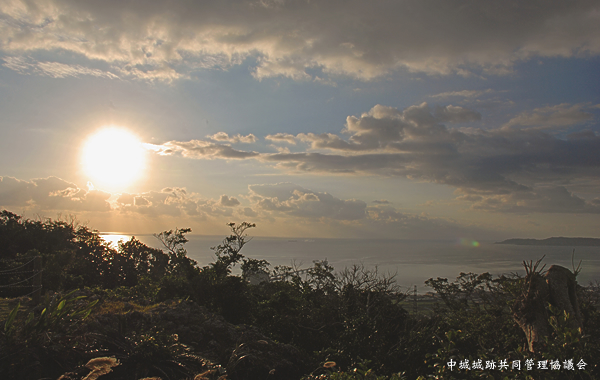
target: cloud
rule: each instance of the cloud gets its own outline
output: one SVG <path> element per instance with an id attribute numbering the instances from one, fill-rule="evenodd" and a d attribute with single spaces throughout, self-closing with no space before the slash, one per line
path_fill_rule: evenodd
<path id="1" fill-rule="evenodd" d="M 125 77 L 130 77 L 143 80 L 151 81 L 160 81 L 170 83 L 174 80 L 179 79 L 187 79 L 190 77 L 185 73 L 179 72 L 174 68 L 163 62 L 164 63 L 157 63 L 152 65 L 140 64 L 125 64 L 121 66 L 116 66 L 115 70 Z"/>
<path id="2" fill-rule="evenodd" d="M 151 202 L 146 198 L 140 196 L 136 196 L 134 199 L 134 203 L 132 203 L 136 206 L 150 206 Z"/>
<path id="3" fill-rule="evenodd" d="M 276 166 L 287 171 L 291 171 L 321 173 L 339 173 L 364 174 L 401 175 L 406 168 L 406 164 L 410 163 L 410 157 L 394 153 L 392 154 L 371 154 L 349 155 L 328 154 L 316 153 L 279 153 L 275 154 L 261 156 L 261 160 L 268 163 L 276 164 Z"/>
<path id="4" fill-rule="evenodd" d="M 596 137 L 596 133 L 594 131 L 588 130 L 584 130 L 582 131 L 574 132 L 567 135 L 566 138 L 569 139 L 592 139 Z"/>
<path id="5" fill-rule="evenodd" d="M 363 113 L 360 117 L 350 116 L 346 118 L 346 127 L 343 132 L 351 135 L 347 141 L 337 135 L 329 133 L 318 134 L 310 133 L 297 134 L 296 139 L 311 144 L 312 149 L 325 149 L 352 152 L 382 150 L 403 151 L 410 148 L 411 141 L 415 143 L 434 136 L 442 137 L 447 134 L 453 134 L 441 122 L 461 123 L 479 120 L 482 116 L 475 111 L 466 108 L 450 105 L 445 107 L 437 106 L 434 114 L 426 102 L 419 105 L 409 107 L 403 111 L 388 106 L 376 105 L 368 113 Z"/>
<path id="6" fill-rule="evenodd" d="M 439 239 L 447 239 L 476 233 L 480 236 L 490 236 L 494 234 L 483 229 L 458 223 L 449 219 L 431 217 L 424 214 L 420 215 L 409 214 L 390 206 L 390 202 L 384 201 L 375 202 L 376 206 L 367 206 L 363 200 L 349 199 L 344 200 L 327 193 L 313 191 L 292 183 L 278 183 L 273 184 L 249 185 L 250 194 L 248 198 L 253 203 L 251 208 L 246 208 L 244 213 L 255 218 L 271 218 L 300 226 L 309 225 L 320 230 L 329 230 L 333 236 L 376 237 L 430 238 L 434 236 Z"/>
<path id="7" fill-rule="evenodd" d="M 371 202 L 377 204 L 381 205 L 385 205 L 393 203 L 387 200 L 383 200 L 383 199 L 381 200 L 375 200 Z"/>
<path id="8" fill-rule="evenodd" d="M 284 146 L 279 146 L 272 144 L 270 144 L 270 147 L 274 148 L 277 152 L 281 153 L 285 153 L 286 154 L 291 152 L 289 148 L 290 147 Z"/>
<path id="9" fill-rule="evenodd" d="M 202 198 L 199 194 L 188 192 L 185 188 L 173 187 L 168 187 L 158 191 L 151 191 L 134 194 L 122 194 L 118 197 L 114 206 L 114 210 L 122 214 L 138 214 L 146 216 L 159 217 L 157 216 L 189 217 L 196 221 L 225 216 L 230 217 L 233 215 L 232 208 L 241 203 L 235 198 L 222 195 L 219 200 Z"/>
<path id="10" fill-rule="evenodd" d="M 370 233 L 370 237 L 379 236 L 390 236 L 414 239 L 443 239 L 455 239 L 460 236 L 471 236 L 475 235 L 481 238 L 490 238 L 497 234 L 497 232 L 486 230 L 477 226 L 469 226 L 449 219 L 432 217 L 425 214 L 418 215 L 407 213 L 389 206 L 368 207 L 368 216 L 363 228 Z"/>
<path id="11" fill-rule="evenodd" d="M 389 237 L 424 238 L 434 236 L 440 239 L 466 235 L 477 231 L 484 234 L 488 232 L 442 218 L 433 218 L 426 215 L 407 214 L 393 207 L 385 200 L 375 201 L 375 206 L 368 206 L 364 201 L 357 199 L 341 199 L 329 193 L 314 191 L 292 183 L 260 184 L 248 186 L 248 193 L 244 198 L 250 203 L 249 207 L 236 207 L 242 205 L 238 199 L 223 194 L 218 200 L 204 198 L 183 188 L 168 187 L 161 190 L 132 193 L 112 194 L 98 190 L 83 191 L 73 184 L 56 177 L 25 181 L 10 177 L 0 177 L 0 207 L 11 207 L 38 213 L 50 211 L 65 212 L 93 212 L 85 215 L 99 216 L 98 211 L 111 220 L 117 218 L 133 220 L 137 217 L 160 219 L 166 217 L 174 217 L 186 223 L 211 220 L 229 221 L 233 218 L 251 218 L 267 224 L 292 225 L 311 234 L 318 234 L 330 230 L 332 236 L 371 237 Z"/>
<path id="12" fill-rule="evenodd" d="M 554 129 L 571 126 L 583 123 L 592 119 L 594 117 L 591 113 L 583 111 L 585 104 L 578 104 L 572 105 L 564 103 L 559 105 L 537 108 L 530 112 L 524 112 L 511 119 L 504 127 L 507 128 L 518 126 L 525 127 L 534 127 L 538 129 Z"/>
<path id="13" fill-rule="evenodd" d="M 29 57 L 3 57 L 4 62 L 3 66 L 18 72 L 21 74 L 30 74 L 34 73 L 40 75 L 49 76 L 53 78 L 60 78 L 86 76 L 92 76 L 110 79 L 119 79 L 119 77 L 111 72 L 85 67 L 81 65 L 64 64 L 64 63 L 44 61 L 37 61 Z"/>
<path id="14" fill-rule="evenodd" d="M 153 147 L 160 154 L 178 154 L 195 159 L 252 159 L 290 173 L 335 174 L 402 177 L 416 181 L 431 182 L 456 188 L 459 200 L 471 202 L 473 207 L 483 210 L 506 212 L 550 212 L 597 213 L 591 201 L 576 194 L 576 189 L 568 182 L 583 178 L 596 186 L 600 186 L 600 137 L 592 130 L 575 132 L 562 139 L 541 128 L 512 128 L 504 127 L 493 129 L 454 127 L 448 124 L 478 121 L 482 115 L 471 109 L 451 105 L 432 108 L 426 102 L 399 110 L 393 107 L 378 105 L 359 116 L 347 116 L 345 127 L 340 134 L 326 133 L 319 134 L 311 133 L 268 135 L 270 141 L 298 141 L 309 145 L 306 150 L 297 152 L 281 151 L 277 153 L 248 152 L 235 150 L 228 146 L 195 140 L 187 142 L 170 142 Z M 538 109 L 524 115 L 523 120 L 544 119 L 547 126 L 567 124 L 566 120 L 590 120 L 582 105 L 561 104 Z M 267 198 L 287 199 L 287 202 L 265 200 L 262 207 L 282 211 L 288 209 L 301 213 L 289 200 L 295 190 L 298 203 L 315 206 L 315 194 L 311 195 L 303 189 L 288 185 L 279 185 L 278 192 L 287 189 L 287 196 L 261 194 Z"/>
<path id="15" fill-rule="evenodd" d="M 169 155 L 180 154 L 184 157 L 200 159 L 200 158 L 205 159 L 220 158 L 225 159 L 244 159 L 258 156 L 260 154 L 256 152 L 247 152 L 233 149 L 231 146 L 227 145 L 217 144 L 200 140 L 192 140 L 187 142 L 175 141 L 170 141 L 160 145 L 145 144 L 148 149 L 155 152 L 160 155 Z"/>
<path id="16" fill-rule="evenodd" d="M 17 179 L 12 177 L 8 177 L 0 177 L 0 204 L 10 206 L 23 205 L 31 200 L 30 189 L 36 185 L 34 183 Z"/>
<path id="17" fill-rule="evenodd" d="M 353 199 L 347 200 L 342 200 L 327 193 L 315 192 L 290 183 L 280 183 L 277 184 L 249 185 L 251 195 L 256 203 L 257 208 L 265 211 L 281 213 L 293 216 L 316 219 L 324 218 L 340 220 L 356 220 L 366 218 L 366 203 L 362 201 Z"/>
<path id="18" fill-rule="evenodd" d="M 249 207 L 245 207 L 243 211 L 243 215 L 249 217 L 254 218 L 258 217 L 259 214 L 250 208 Z"/>
<path id="19" fill-rule="evenodd" d="M 493 93 L 495 91 L 491 89 L 487 89 L 485 90 L 467 90 L 455 91 L 445 92 L 433 95 L 430 96 L 433 98 L 447 98 L 454 97 L 473 98 L 477 98 L 485 94 Z"/>
<path id="20" fill-rule="evenodd" d="M 444 107 L 440 106 L 436 107 L 435 115 L 441 122 L 460 123 L 465 123 L 470 122 L 477 121 L 481 120 L 481 116 L 478 112 L 474 111 L 458 106 L 449 105 Z"/>
<path id="21" fill-rule="evenodd" d="M 189 194 L 185 188 L 172 187 L 168 187 L 158 191 L 151 191 L 134 194 L 121 194 L 116 201 L 115 210 L 124 213 L 130 213 L 141 214 L 149 216 L 159 216 L 163 215 L 172 216 L 192 216 L 197 218 L 206 216 L 204 212 L 200 211 L 200 205 L 207 202 L 195 194 Z"/>
<path id="22" fill-rule="evenodd" d="M 173 187 L 168 187 L 158 191 L 150 191 L 139 193 L 129 193 L 115 194 L 95 189 L 83 190 L 74 184 L 56 177 L 41 178 L 27 181 L 5 176 L 0 178 L 0 207 L 14 207 L 33 212 L 44 212 L 49 211 L 66 212 L 110 212 L 122 215 L 135 214 L 153 217 L 165 216 L 182 217 L 190 217 L 196 220 L 201 220 L 223 216 L 232 217 L 232 208 L 241 204 L 238 199 L 224 195 L 217 200 L 203 198 L 197 194 L 188 192 L 185 188 Z"/>
<path id="23" fill-rule="evenodd" d="M 135 196 L 132 194 L 127 193 L 123 193 L 116 199 L 117 203 L 125 205 L 133 205 L 135 201 Z"/>
<path id="24" fill-rule="evenodd" d="M 83 211 L 108 211 L 111 209 L 108 200 L 112 194 L 98 190 L 90 190 L 86 191 L 77 187 L 75 184 L 68 182 L 56 177 L 52 177 L 34 179 L 29 181 L 22 180 L 11 177 L 0 177 L 0 206 L 16 206 L 31 210 L 52 210 Z"/>
<path id="25" fill-rule="evenodd" d="M 595 137 L 567 140 L 560 140 L 541 132 L 535 134 L 522 131 L 500 132 L 502 131 L 487 132 L 479 131 L 478 134 L 464 134 L 454 139 L 445 150 L 435 149 L 428 142 L 414 145 L 414 152 L 349 155 L 310 153 L 276 154 L 262 157 L 266 162 L 275 162 L 282 169 L 316 173 L 347 173 L 371 175 L 401 176 L 415 180 L 423 180 L 453 186 L 468 194 L 485 194 L 504 197 L 505 201 L 516 201 L 517 194 L 536 193 L 536 182 L 558 182 L 574 178 L 589 178 L 597 181 L 597 171 L 600 166 L 600 138 Z M 593 209 L 565 207 L 564 212 L 592 212 Z M 566 206 L 566 203 L 560 203 L 550 208 L 545 208 L 549 212 L 555 212 L 560 205 Z M 420 154 L 416 147 L 422 146 Z M 542 212 L 542 206 L 535 209 Z"/>
<path id="26" fill-rule="evenodd" d="M 240 205 L 240 201 L 237 199 L 233 197 L 230 198 L 226 195 L 221 195 L 219 202 L 220 205 L 226 207 L 234 207 Z"/>
<path id="27" fill-rule="evenodd" d="M 285 133 L 276 133 L 278 134 L 271 135 L 267 135 L 264 139 L 269 140 L 275 142 L 283 142 L 294 145 L 296 144 L 296 137 L 293 135 Z"/>
<path id="28" fill-rule="evenodd" d="M 297 80 L 328 81 L 324 76 L 344 75 L 363 80 L 369 80 L 397 70 L 432 74 L 472 76 L 481 74 L 501 75 L 510 73 L 515 62 L 536 57 L 574 57 L 596 55 L 600 52 L 600 32 L 597 2 L 586 0 L 550 3 L 539 0 L 525 3 L 515 0 L 500 3 L 451 0 L 431 6 L 428 2 L 339 0 L 323 2 L 286 1 L 174 2 L 154 1 L 141 7 L 137 2 L 108 0 L 100 7 L 96 3 L 67 0 L 14 0 L 0 4 L 0 45 L 5 53 L 16 56 L 39 51 L 68 51 L 93 61 L 104 61 L 121 74 L 143 79 L 168 81 L 188 77 L 193 70 L 209 68 L 225 69 L 246 61 L 256 62 L 251 72 L 258 79 L 283 76 Z M 315 68 L 322 72 L 318 76 L 308 73 Z"/>
<path id="29" fill-rule="evenodd" d="M 576 195 L 563 186 L 549 186 L 527 191 L 504 194 L 480 195 L 467 195 L 459 196 L 458 199 L 471 202 L 471 209 L 490 211 L 528 214 L 529 213 L 587 213 L 596 214 L 600 213 L 600 205 L 592 201 L 587 201 Z"/>
<path id="30" fill-rule="evenodd" d="M 457 112 L 450 106 L 435 112 L 422 104 L 399 111 L 390 107 L 377 106 L 360 117 L 348 117 L 346 132 L 350 134 L 348 141 L 334 134 L 319 135 L 306 134 L 296 137 L 311 144 L 311 148 L 323 151 L 265 155 L 260 157 L 262 161 L 275 163 L 279 168 L 298 172 L 396 176 L 448 185 L 457 188 L 461 195 L 459 199 L 472 202 L 475 209 L 506 212 L 545 212 L 596 213 L 598 208 L 560 184 L 576 178 L 586 178 L 600 186 L 597 174 L 600 167 L 600 138 L 592 131 L 577 133 L 564 141 L 541 130 L 500 128 L 491 130 L 471 129 L 462 130 L 450 129 L 437 121 L 444 118 L 454 121 L 476 120 L 476 114 L 462 109 Z M 548 107 L 558 111 L 578 109 L 567 105 Z"/>
<path id="31" fill-rule="evenodd" d="M 224 132 L 219 132 L 213 135 L 208 135 L 207 138 L 217 141 L 223 141 L 233 143 L 252 143 L 256 142 L 256 137 L 252 134 L 245 136 L 238 134 L 234 136 L 230 136 Z"/>

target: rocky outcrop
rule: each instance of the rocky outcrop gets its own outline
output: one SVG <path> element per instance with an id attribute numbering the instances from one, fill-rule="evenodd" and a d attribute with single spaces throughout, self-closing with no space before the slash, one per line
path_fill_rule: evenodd
<path id="1" fill-rule="evenodd" d="M 548 304 L 569 314 L 568 325 L 572 328 L 582 328 L 582 322 L 576 290 L 577 284 L 575 274 L 566 268 L 556 265 L 551 266 L 544 276 L 534 266 L 526 266 L 527 274 L 525 279 L 524 290 L 522 294 L 514 303 L 512 309 L 514 319 L 525 333 L 530 352 L 538 352 L 543 344 L 544 338 L 550 333 Z"/>

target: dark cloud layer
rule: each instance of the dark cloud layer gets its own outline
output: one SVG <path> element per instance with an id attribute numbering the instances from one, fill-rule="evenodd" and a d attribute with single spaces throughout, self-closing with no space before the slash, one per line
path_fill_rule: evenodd
<path id="1" fill-rule="evenodd" d="M 472 2 L 463 0 L 433 1 L 340 0 L 324 1 L 285 0 L 281 1 L 147 1 L 142 5 L 137 1 L 109 0 L 98 2 L 67 0 L 14 0 L 0 3 L 0 47 L 7 54 L 20 59 L 29 52 L 53 50 L 68 51 L 111 64 L 110 72 L 87 71 L 84 67 L 51 62 L 27 63 L 40 73 L 50 75 L 68 75 L 125 76 L 168 81 L 187 77 L 191 71 L 204 68 L 227 68 L 251 57 L 256 63 L 252 74 L 257 78 L 280 76 L 329 83 L 326 78 L 308 73 L 318 68 L 325 76 L 341 74 L 366 80 L 377 77 L 398 69 L 435 74 L 484 75 L 509 73 L 516 61 L 537 57 L 573 57 L 600 53 L 599 5 L 596 1 L 584 0 L 559 2 L 535 1 Z M 18 62 L 12 62 L 7 67 L 18 68 Z"/>
<path id="2" fill-rule="evenodd" d="M 518 127 L 534 127 L 538 129 L 554 129 L 572 125 L 592 120 L 594 115 L 589 112 L 584 111 L 586 104 L 577 104 L 573 105 L 567 104 L 561 104 L 559 105 L 537 108 L 530 112 L 524 112 L 511 119 L 503 128 Z"/>
<path id="3" fill-rule="evenodd" d="M 377 105 L 359 117 L 349 116 L 342 134 L 301 133 L 295 136 L 287 134 L 268 135 L 266 139 L 276 142 L 308 143 L 308 150 L 295 152 L 265 153 L 237 151 L 228 146 L 196 141 L 187 142 L 169 142 L 156 148 L 163 154 L 178 153 L 188 157 L 237 159 L 252 158 L 287 171 L 306 173 L 344 173 L 358 175 L 400 176 L 415 180 L 432 182 L 456 188 L 461 200 L 471 202 L 473 208 L 510 212 L 572 212 L 597 213 L 599 208 L 589 199 L 585 199 L 569 190 L 568 181 L 585 178 L 600 185 L 600 137 L 590 130 L 571 133 L 567 138 L 560 138 L 554 132 L 567 130 L 574 126 L 592 122 L 592 114 L 586 111 L 587 106 L 562 104 L 532 111 L 516 116 L 509 124 L 497 129 L 457 128 L 447 124 L 477 122 L 482 116 L 475 111 L 459 106 L 432 107 L 425 103 L 401 110 L 392 107 Z"/>

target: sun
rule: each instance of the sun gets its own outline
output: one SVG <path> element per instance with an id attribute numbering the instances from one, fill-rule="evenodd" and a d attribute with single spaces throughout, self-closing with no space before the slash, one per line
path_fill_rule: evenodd
<path id="1" fill-rule="evenodd" d="M 88 137 L 83 146 L 82 155 L 83 171 L 96 188 L 102 188 L 108 190 L 121 190 L 128 187 L 140 178 L 144 172 L 146 153 L 142 144 L 136 136 L 124 128 L 116 127 L 106 127 Z"/>

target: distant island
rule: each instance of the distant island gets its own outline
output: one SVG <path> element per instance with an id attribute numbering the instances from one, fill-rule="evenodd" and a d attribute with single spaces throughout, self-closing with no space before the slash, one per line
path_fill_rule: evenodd
<path id="1" fill-rule="evenodd" d="M 573 238 L 561 237 L 553 237 L 545 239 L 509 239 L 499 242 L 494 243 L 497 244 L 525 245 L 547 246 L 600 246 L 600 239 L 596 238 L 585 238 L 577 237 Z"/>

